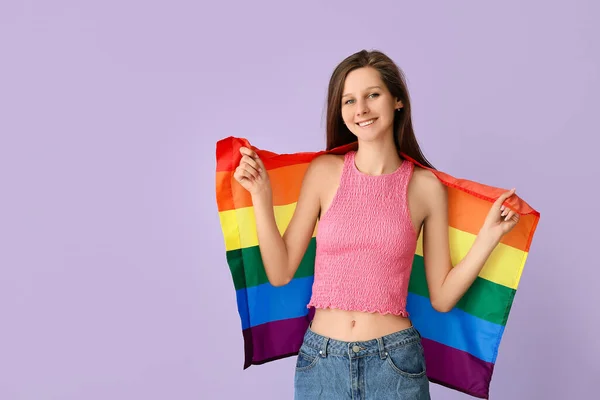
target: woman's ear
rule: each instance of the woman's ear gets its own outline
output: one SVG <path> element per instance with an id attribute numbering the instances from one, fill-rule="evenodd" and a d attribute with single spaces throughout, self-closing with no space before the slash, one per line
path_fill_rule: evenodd
<path id="1" fill-rule="evenodd" d="M 402 101 L 398 100 L 397 100 L 395 105 L 395 109 L 398 110 L 404 107 Z"/>

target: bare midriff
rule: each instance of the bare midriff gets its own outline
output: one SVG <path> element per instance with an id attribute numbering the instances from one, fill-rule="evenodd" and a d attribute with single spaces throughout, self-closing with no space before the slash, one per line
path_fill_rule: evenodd
<path id="1" fill-rule="evenodd" d="M 392 333 L 411 327 L 412 323 L 408 317 L 389 314 L 384 315 L 377 313 L 370 313 L 355 311 L 348 311 L 336 309 L 316 309 L 314 318 L 310 329 L 317 334 L 336 340 L 351 342 L 358 341 L 365 341 L 385 336 Z"/>

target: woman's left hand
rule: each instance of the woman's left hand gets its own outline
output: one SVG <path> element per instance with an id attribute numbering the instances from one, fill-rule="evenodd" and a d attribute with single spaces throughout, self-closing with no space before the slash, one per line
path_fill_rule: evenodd
<path id="1" fill-rule="evenodd" d="M 486 230 L 499 240 L 506 234 L 508 233 L 516 226 L 520 219 L 520 215 L 516 212 L 503 205 L 503 203 L 515 193 L 515 189 L 511 189 L 511 190 L 502 194 L 493 204 L 486 218 L 482 227 L 482 230 Z"/>

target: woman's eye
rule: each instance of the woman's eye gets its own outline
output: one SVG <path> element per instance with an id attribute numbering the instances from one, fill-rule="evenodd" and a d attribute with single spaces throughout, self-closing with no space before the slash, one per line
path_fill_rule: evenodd
<path id="1" fill-rule="evenodd" d="M 371 93 L 371 94 L 367 96 L 370 98 L 377 98 L 379 95 L 379 93 Z M 348 99 L 350 100 L 346 100 L 343 104 L 345 105 L 353 103 L 355 101 L 352 99 Z"/>

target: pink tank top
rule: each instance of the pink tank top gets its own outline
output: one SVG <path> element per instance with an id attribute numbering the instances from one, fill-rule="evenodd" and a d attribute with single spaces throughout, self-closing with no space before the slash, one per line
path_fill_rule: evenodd
<path id="1" fill-rule="evenodd" d="M 409 280 L 418 237 L 411 220 L 407 199 L 407 187 L 415 166 L 405 159 L 395 173 L 373 176 L 359 172 L 354 163 L 355 152 L 351 151 L 345 155 L 339 187 L 329 208 L 321 218 L 317 227 L 315 268 L 312 294 L 308 307 L 337 309 L 407 316 L 406 303 Z"/>

